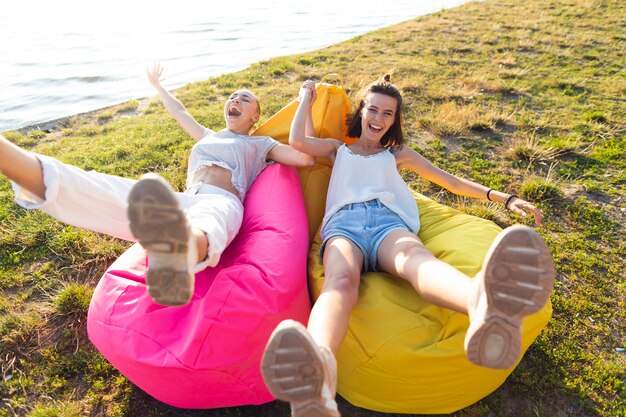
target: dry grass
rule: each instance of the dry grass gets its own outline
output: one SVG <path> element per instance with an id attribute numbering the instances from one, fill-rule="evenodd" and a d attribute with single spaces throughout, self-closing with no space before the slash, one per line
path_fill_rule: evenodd
<path id="1" fill-rule="evenodd" d="M 466 135 L 472 130 L 488 130 L 492 129 L 499 123 L 505 123 L 510 117 L 497 110 L 491 109 L 484 109 L 474 103 L 464 104 L 459 104 L 453 101 L 448 101 L 434 107 L 431 113 L 432 117 L 424 117 L 419 119 L 419 126 L 434 135 L 441 136 L 461 136 Z M 455 94 L 462 94 L 468 92 L 481 92 L 474 86 L 469 86 L 465 84 L 463 92 L 455 91 Z M 467 100 L 473 99 L 475 95 L 468 95 L 464 97 Z"/>

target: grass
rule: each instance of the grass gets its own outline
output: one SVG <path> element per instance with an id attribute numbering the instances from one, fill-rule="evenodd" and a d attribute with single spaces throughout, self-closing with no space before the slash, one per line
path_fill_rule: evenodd
<path id="1" fill-rule="evenodd" d="M 539 231 L 554 255 L 558 276 L 552 299 L 555 315 L 503 386 L 481 401 L 453 415 L 463 417 L 490 416 L 626 416 L 626 355 L 617 349 L 626 347 L 626 243 L 623 223 L 626 219 L 626 71 L 625 3 L 618 0 L 489 0 L 469 4 L 382 29 L 315 52 L 261 61 L 244 70 L 187 85 L 175 93 L 202 125 L 222 128 L 221 103 L 235 87 L 250 87 L 261 98 L 266 119 L 294 97 L 302 80 L 340 72 L 352 97 L 361 86 L 389 71 L 406 96 L 405 126 L 412 146 L 445 170 L 498 189 L 514 192 L 535 202 L 547 214 Z M 22 210 L 13 203 L 9 183 L 2 178 L 0 188 L 0 417 L 79 416 L 228 416 L 288 416 L 288 405 L 279 403 L 215 410 L 179 410 L 160 403 L 134 387 L 95 351 L 85 332 L 86 303 L 97 280 L 128 243 L 65 226 L 43 214 Z M 52 131 L 9 132 L 5 135 L 19 145 L 89 169 L 136 178 L 147 171 L 158 171 L 179 189 L 183 187 L 190 140 L 155 99 L 135 101 L 86 116 L 69 118 Z M 456 197 L 407 172 L 403 174 L 412 187 L 439 201 L 506 226 L 518 222 L 530 224 L 496 206 Z M 383 414 L 354 407 L 339 399 L 344 416 L 377 417 Z"/>

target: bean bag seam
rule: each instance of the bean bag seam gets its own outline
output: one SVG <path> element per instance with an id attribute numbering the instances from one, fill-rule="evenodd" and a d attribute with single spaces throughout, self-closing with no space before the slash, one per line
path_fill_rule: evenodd
<path id="1" fill-rule="evenodd" d="M 124 296 L 128 289 L 130 285 L 126 285 L 123 291 L 119 293 L 119 295 L 115 298 L 115 302 L 113 304 L 113 309 L 110 310 L 108 315 L 107 316 L 107 323 L 103 324 L 113 325 L 112 322 L 111 317 L 113 316 L 118 305 L 118 301 Z"/>
<path id="2" fill-rule="evenodd" d="M 234 284 L 233 280 L 229 280 L 230 288 L 228 292 L 222 303 L 220 308 L 215 316 L 216 318 L 219 317 L 224 307 L 229 299 L 231 295 L 233 290 Z M 200 346 L 204 346 L 210 334 L 215 323 L 215 320 L 212 320 L 210 326 L 207 330 Z M 193 362 L 194 366 L 196 365 L 200 357 L 200 355 L 203 351 L 202 349 L 198 349 L 197 355 Z M 240 271 L 236 278 L 240 277 L 242 272 Z"/>

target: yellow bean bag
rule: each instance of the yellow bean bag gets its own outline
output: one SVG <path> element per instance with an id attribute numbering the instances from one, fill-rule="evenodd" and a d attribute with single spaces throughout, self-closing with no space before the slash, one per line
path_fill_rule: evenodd
<path id="1" fill-rule="evenodd" d="M 362 278 L 358 303 L 351 316 L 347 335 L 338 354 L 338 393 L 356 406 L 383 412 L 421 414 L 439 414 L 450 413 L 475 403 L 498 388 L 513 370 L 494 370 L 474 365 L 468 361 L 464 352 L 464 338 L 469 323 L 467 316 L 425 302 L 408 283 L 384 273 L 366 273 Z M 492 222 L 465 214 L 415 193 L 420 213 L 421 228 L 418 236 L 436 256 L 470 276 L 474 276 L 479 271 L 488 248 L 501 229 Z M 324 282 L 323 268 L 319 254 L 320 239 L 319 232 L 331 169 L 328 161 L 321 161 L 314 167 L 300 171 L 312 240 L 309 258 L 309 285 L 314 301 L 319 295 Z M 313 110 L 316 133 L 321 137 L 345 138 L 344 117 L 350 107 L 343 89 L 335 85 L 319 84 L 317 88 L 319 98 Z M 541 311 L 526 318 L 523 327 L 523 353 L 549 321 L 552 310 L 549 302 Z M 269 124 L 275 137 L 283 141 L 287 138 L 291 119 L 297 106 L 295 102 L 287 106 L 284 113 L 279 112 Z"/>

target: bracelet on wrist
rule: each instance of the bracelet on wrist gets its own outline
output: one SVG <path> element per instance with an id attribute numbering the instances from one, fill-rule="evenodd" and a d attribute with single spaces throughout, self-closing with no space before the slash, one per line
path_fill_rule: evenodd
<path id="1" fill-rule="evenodd" d="M 509 209 L 509 205 L 513 200 L 517 198 L 517 196 L 513 194 L 511 194 L 507 199 L 504 204 L 505 208 L 508 209 Z"/>
<path id="2" fill-rule="evenodd" d="M 487 192 L 486 196 L 489 202 L 490 201 L 494 201 L 490 199 L 490 192 L 494 191 L 491 187 Z"/>

